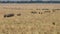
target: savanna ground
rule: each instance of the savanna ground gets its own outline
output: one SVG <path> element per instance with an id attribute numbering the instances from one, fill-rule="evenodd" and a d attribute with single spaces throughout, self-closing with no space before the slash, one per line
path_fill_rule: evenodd
<path id="1" fill-rule="evenodd" d="M 0 4 L 0 34 L 60 34 L 60 4 Z M 5 19 L 4 15 L 7 14 L 12 14 L 13 12 L 14 16 L 12 17 L 6 17 Z M 21 15 L 16 15 L 19 14 Z"/>

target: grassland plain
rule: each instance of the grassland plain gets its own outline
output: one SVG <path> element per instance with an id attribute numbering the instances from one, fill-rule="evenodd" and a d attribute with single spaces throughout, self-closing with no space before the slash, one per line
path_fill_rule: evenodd
<path id="1" fill-rule="evenodd" d="M 0 34 L 60 34 L 60 4 L 0 4 Z M 14 14 L 14 16 L 10 17 L 6 17 L 5 19 L 4 15 L 7 14 Z"/>

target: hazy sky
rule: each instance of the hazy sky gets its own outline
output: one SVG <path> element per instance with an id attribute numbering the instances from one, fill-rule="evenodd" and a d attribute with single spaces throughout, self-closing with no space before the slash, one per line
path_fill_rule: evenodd
<path id="1" fill-rule="evenodd" d="M 31 1 L 29 0 L 0 0 L 1 1 Z M 38 0 L 41 1 L 52 1 L 50 0 Z M 60 0 L 51 0 L 54 1 L 60 1 Z M 37 0 L 32 0 L 35 1 L 39 1 Z"/>

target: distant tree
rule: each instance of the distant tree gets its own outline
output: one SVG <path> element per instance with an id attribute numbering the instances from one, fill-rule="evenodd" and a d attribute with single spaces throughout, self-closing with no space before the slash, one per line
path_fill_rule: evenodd
<path id="1" fill-rule="evenodd" d="M 32 1 L 33 0 L 31 0 L 31 1 Z"/>
<path id="2" fill-rule="evenodd" d="M 36 0 L 39 1 L 43 1 L 41 0 Z"/>

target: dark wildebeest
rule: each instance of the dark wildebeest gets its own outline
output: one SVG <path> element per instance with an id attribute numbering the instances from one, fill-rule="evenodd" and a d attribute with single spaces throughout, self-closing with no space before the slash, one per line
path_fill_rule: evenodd
<path id="1" fill-rule="evenodd" d="M 17 14 L 17 16 L 21 16 L 21 14 Z"/>
<path id="2" fill-rule="evenodd" d="M 36 14 L 38 12 L 33 11 L 30 13 Z"/>
<path id="3" fill-rule="evenodd" d="M 15 15 L 13 14 L 5 14 L 4 17 L 13 17 Z"/>

